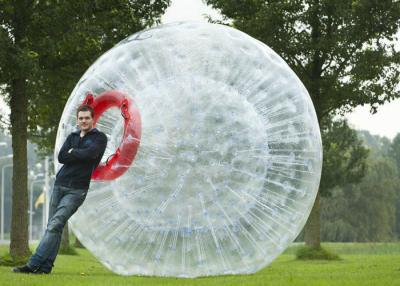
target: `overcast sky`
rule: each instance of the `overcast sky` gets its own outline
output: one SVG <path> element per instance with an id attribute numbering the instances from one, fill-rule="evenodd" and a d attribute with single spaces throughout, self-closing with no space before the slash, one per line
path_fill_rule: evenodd
<path id="1" fill-rule="evenodd" d="M 368 130 L 373 134 L 385 136 L 391 139 L 400 131 L 400 99 L 389 103 L 388 103 L 378 109 L 377 113 L 372 116 L 369 112 L 369 106 L 359 107 L 353 112 L 347 116 L 351 125 L 355 128 Z M 203 15 L 206 14 L 210 14 L 214 17 L 218 17 L 218 14 L 203 4 L 202 0 L 172 0 L 172 4 L 167 10 L 163 18 L 163 23 L 178 21 L 194 20 L 197 21 L 206 21 Z M 2 113 L 6 111 L 0 97 L 0 110 Z"/>

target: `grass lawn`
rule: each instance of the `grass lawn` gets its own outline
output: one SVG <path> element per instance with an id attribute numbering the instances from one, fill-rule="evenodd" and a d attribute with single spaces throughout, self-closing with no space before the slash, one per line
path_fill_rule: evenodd
<path id="1" fill-rule="evenodd" d="M 219 285 L 223 286 L 242 285 L 302 285 L 306 286 L 319 285 L 372 285 L 376 286 L 387 285 L 400 285 L 400 243 L 370 244 L 357 243 L 353 244 L 331 243 L 322 245 L 326 248 L 339 254 L 342 260 L 334 261 L 296 261 L 294 254 L 297 246 L 291 247 L 268 267 L 252 275 L 225 276 L 191 279 L 157 278 L 158 277 L 119 276 L 109 271 L 98 262 L 88 251 L 78 249 L 79 255 L 74 256 L 58 255 L 52 275 L 25 275 L 12 273 L 10 267 L 0 267 L 0 286 L 38 285 L 43 286 L 50 285 L 54 286 L 69 285 L 77 286 L 82 285 L 104 285 L 108 286 L 121 285 L 175 285 Z M 1 246 L 0 255 L 7 253 L 7 246 Z"/>

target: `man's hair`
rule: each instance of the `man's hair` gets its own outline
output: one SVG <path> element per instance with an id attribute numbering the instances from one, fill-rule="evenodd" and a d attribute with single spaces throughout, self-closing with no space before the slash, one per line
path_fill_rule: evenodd
<path id="1" fill-rule="evenodd" d="M 94 112 L 93 108 L 89 105 L 85 104 L 86 105 L 82 105 L 78 108 L 76 114 L 78 118 L 78 113 L 82 111 L 90 111 L 92 119 L 93 117 L 94 119 Z"/>

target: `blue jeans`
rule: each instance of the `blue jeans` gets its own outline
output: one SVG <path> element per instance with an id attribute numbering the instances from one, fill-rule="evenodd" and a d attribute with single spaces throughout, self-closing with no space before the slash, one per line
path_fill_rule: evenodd
<path id="1" fill-rule="evenodd" d="M 60 246 L 63 229 L 68 220 L 77 210 L 84 201 L 88 191 L 84 189 L 77 189 L 56 185 L 54 185 L 50 200 L 49 211 L 49 218 L 46 230 L 35 253 L 30 258 L 27 264 L 32 270 L 38 270 L 46 272 L 50 272 L 53 266 Z"/>

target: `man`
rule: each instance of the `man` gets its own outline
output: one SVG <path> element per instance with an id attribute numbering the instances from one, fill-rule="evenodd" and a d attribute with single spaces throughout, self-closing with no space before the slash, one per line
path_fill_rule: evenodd
<path id="1" fill-rule="evenodd" d="M 77 111 L 77 119 L 79 130 L 71 133 L 67 138 L 59 152 L 58 159 L 60 163 L 64 164 L 57 174 L 50 201 L 49 210 L 49 218 L 47 228 L 43 237 L 35 253 L 30 258 L 27 264 L 23 266 L 14 268 L 12 272 L 21 273 L 49 274 L 51 271 L 60 245 L 63 229 L 69 218 L 74 214 L 85 199 L 89 188 L 91 176 L 93 171 L 99 164 L 106 148 L 107 142 L 107 138 L 105 134 L 93 127 L 94 110 L 88 105 L 81 105 Z"/>

